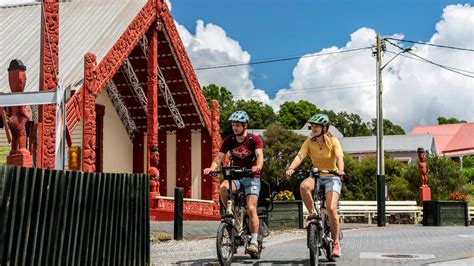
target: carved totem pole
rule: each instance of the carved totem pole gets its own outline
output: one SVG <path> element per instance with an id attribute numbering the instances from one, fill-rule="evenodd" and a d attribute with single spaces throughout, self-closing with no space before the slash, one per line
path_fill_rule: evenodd
<path id="1" fill-rule="evenodd" d="M 11 150 L 7 158 L 7 164 L 29 167 L 33 166 L 32 156 L 27 147 L 27 122 L 32 120 L 32 111 L 29 105 L 22 106 L 6 107 L 6 115 L 7 125 L 6 129 L 10 128 L 11 136 Z M 11 61 L 8 69 L 9 75 L 9 82 L 10 88 L 13 93 L 19 93 L 23 92 L 26 84 L 26 66 L 19 60 L 16 59 Z"/>
<path id="2" fill-rule="evenodd" d="M 212 103 L 211 123 L 212 127 L 212 158 L 215 158 L 219 152 L 221 144 L 221 139 L 219 127 L 219 119 L 220 111 L 219 104 L 217 100 L 213 100 Z M 219 197 L 219 189 L 220 183 L 219 176 L 211 176 L 212 180 L 212 199 L 214 202 L 214 206 L 213 214 L 218 216 L 220 211 L 219 206 L 220 206 Z"/>
<path id="3" fill-rule="evenodd" d="M 427 184 L 427 169 L 425 157 L 425 152 L 423 148 L 418 148 L 417 153 L 418 153 L 419 163 L 419 169 L 421 176 L 421 185 L 419 189 L 421 198 L 420 205 L 423 206 L 423 201 L 430 201 L 431 199 L 431 191 L 428 185 Z"/>
<path id="4" fill-rule="evenodd" d="M 150 176 L 150 208 L 157 208 L 158 201 L 156 197 L 160 196 L 160 192 L 159 173 L 159 152 L 158 147 L 152 147 L 150 151 L 150 166 L 148 169 L 148 173 Z"/>

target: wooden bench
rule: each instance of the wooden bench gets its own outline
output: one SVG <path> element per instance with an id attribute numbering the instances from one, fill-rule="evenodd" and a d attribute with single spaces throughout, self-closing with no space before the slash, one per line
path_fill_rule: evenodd
<path id="1" fill-rule="evenodd" d="M 339 215 L 342 223 L 345 217 L 351 217 L 358 216 L 367 218 L 369 224 L 372 224 L 372 220 L 377 214 L 377 201 L 339 201 Z M 408 214 L 415 224 L 419 223 L 421 220 L 422 208 L 418 206 L 416 201 L 386 201 L 385 212 L 387 216 L 398 214 Z M 304 219 L 308 215 L 308 211 L 305 207 L 303 211 Z"/>

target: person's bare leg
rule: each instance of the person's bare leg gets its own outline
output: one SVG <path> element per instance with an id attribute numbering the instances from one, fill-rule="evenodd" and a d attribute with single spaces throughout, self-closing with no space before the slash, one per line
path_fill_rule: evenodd
<path id="1" fill-rule="evenodd" d="M 337 213 L 337 207 L 339 196 L 340 195 L 336 192 L 332 191 L 326 193 L 326 208 L 329 218 L 330 225 L 331 227 L 331 231 L 332 237 L 335 243 L 339 243 L 339 217 Z"/>
<path id="2" fill-rule="evenodd" d="M 314 207 L 312 194 L 312 190 L 314 190 L 314 185 L 315 187 L 314 180 L 311 178 L 306 178 L 300 185 L 300 192 L 303 202 L 305 205 L 310 215 L 315 212 Z"/>

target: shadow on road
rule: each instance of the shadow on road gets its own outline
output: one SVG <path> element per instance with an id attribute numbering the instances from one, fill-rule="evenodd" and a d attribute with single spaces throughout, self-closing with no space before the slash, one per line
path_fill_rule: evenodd
<path id="1" fill-rule="evenodd" d="M 270 260 L 266 259 L 256 260 L 252 259 L 248 256 L 234 256 L 232 263 L 233 265 L 237 264 L 250 265 L 267 265 L 271 264 L 280 265 L 310 265 L 309 259 L 299 260 Z M 212 258 L 214 259 L 204 259 L 184 261 L 179 261 L 175 263 L 178 265 L 219 265 L 218 259 Z M 332 262 L 324 259 L 320 259 L 319 265 L 336 265 L 336 262 L 332 261 Z"/>

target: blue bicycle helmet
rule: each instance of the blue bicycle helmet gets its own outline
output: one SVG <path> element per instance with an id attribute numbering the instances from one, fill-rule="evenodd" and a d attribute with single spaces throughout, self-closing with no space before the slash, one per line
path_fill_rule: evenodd
<path id="1" fill-rule="evenodd" d="M 249 118 L 248 114 L 244 111 L 236 111 L 229 117 L 228 121 L 232 123 L 233 122 L 248 123 L 249 119 Z"/>

